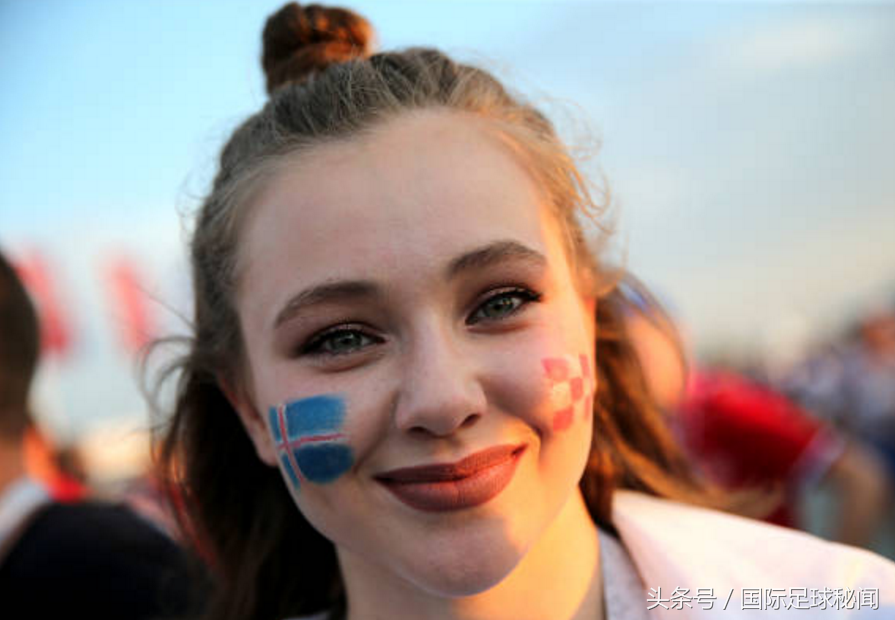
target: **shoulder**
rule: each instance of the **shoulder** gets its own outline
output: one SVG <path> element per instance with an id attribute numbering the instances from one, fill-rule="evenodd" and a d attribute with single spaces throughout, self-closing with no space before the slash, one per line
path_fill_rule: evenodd
<path id="1" fill-rule="evenodd" d="M 165 554 L 178 549 L 169 537 L 124 506 L 99 502 L 80 502 L 69 504 L 58 503 L 47 506 L 40 514 L 36 515 L 25 536 L 33 545 L 46 546 L 50 551 L 71 552 L 90 548 L 94 554 L 109 550 L 118 553 L 132 551 L 141 553 L 145 560 L 160 554 Z"/>
<path id="2" fill-rule="evenodd" d="M 679 587 L 710 588 L 726 593 L 730 590 L 806 587 L 820 589 L 825 588 L 878 590 L 880 609 L 888 604 L 890 614 L 895 608 L 895 594 L 890 586 L 895 582 L 895 564 L 871 552 L 829 542 L 804 533 L 712 510 L 690 506 L 629 491 L 618 491 L 614 497 L 613 518 L 621 538 L 643 579 L 646 589 L 661 586 L 669 592 Z"/>
<path id="3" fill-rule="evenodd" d="M 98 502 L 72 504 L 50 504 L 37 513 L 0 568 L 0 599 L 31 600 L 31 608 L 51 610 L 62 609 L 67 605 L 71 609 L 131 609 L 139 618 L 142 611 L 184 610 L 190 595 L 191 572 L 188 558 L 175 542 L 126 507 Z M 47 597 L 40 594 L 42 587 L 50 588 L 57 596 Z"/>

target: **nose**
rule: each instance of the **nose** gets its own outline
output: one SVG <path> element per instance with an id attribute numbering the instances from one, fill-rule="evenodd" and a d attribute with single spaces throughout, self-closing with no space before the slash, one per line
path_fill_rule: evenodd
<path id="1" fill-rule="evenodd" d="M 431 328 L 416 336 L 408 347 L 403 362 L 403 370 L 395 412 L 395 423 L 400 430 L 414 434 L 442 437 L 451 435 L 460 429 L 472 426 L 482 417 L 486 407 L 486 396 L 476 369 L 476 361 L 470 351 L 463 347 L 457 336 L 452 335 L 449 328 Z"/>

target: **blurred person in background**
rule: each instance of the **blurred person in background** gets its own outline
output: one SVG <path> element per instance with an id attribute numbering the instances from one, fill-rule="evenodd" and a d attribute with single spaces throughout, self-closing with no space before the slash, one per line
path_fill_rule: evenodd
<path id="1" fill-rule="evenodd" d="M 890 307 L 878 309 L 867 314 L 859 323 L 855 342 L 846 352 L 843 358 L 841 391 L 844 397 L 844 404 L 840 417 L 844 427 L 878 450 L 886 463 L 891 476 L 895 479 L 895 309 Z"/>
<path id="2" fill-rule="evenodd" d="M 820 412 L 844 430 L 861 438 L 879 451 L 891 472 L 895 475 L 895 306 L 879 306 L 865 314 L 846 332 L 823 343 L 814 345 L 804 356 L 788 366 L 776 381 L 780 388 L 811 410 Z"/>
<path id="3" fill-rule="evenodd" d="M 83 501 L 64 503 L 55 501 L 50 489 L 27 474 L 25 463 L 25 438 L 29 423 L 29 394 L 38 363 L 40 343 L 38 321 L 33 304 L 9 261 L 0 253 L 0 617 L 58 618 L 82 614 L 89 618 L 148 618 L 184 612 L 188 605 L 187 563 L 184 554 L 171 540 L 123 506 Z"/>
<path id="4" fill-rule="evenodd" d="M 888 477 L 885 468 L 873 450 L 859 441 L 848 439 L 782 394 L 728 368 L 691 368 L 683 352 L 687 350 L 678 329 L 660 304 L 635 279 L 628 279 L 623 287 L 630 304 L 627 323 L 651 391 L 666 411 L 689 455 L 708 479 L 728 489 L 763 489 L 778 497 L 775 508 L 763 517 L 769 522 L 790 527 L 801 527 L 798 505 L 800 496 L 823 481 L 832 483 L 839 512 L 833 536 L 837 541 L 866 547 L 880 526 L 890 501 Z"/>

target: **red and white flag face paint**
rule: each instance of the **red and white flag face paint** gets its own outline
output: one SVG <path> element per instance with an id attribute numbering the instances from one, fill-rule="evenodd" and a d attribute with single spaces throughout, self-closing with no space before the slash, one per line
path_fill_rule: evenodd
<path id="1" fill-rule="evenodd" d="M 552 426 L 554 431 L 562 431 L 568 429 L 579 415 L 582 420 L 588 420 L 592 414 L 594 387 L 595 382 L 589 359 L 586 354 L 573 355 L 567 354 L 559 357 L 546 358 L 542 360 L 547 378 L 550 383 L 550 397 L 553 407 L 553 415 Z"/>
<path id="2" fill-rule="evenodd" d="M 61 303 L 57 285 L 43 256 L 33 249 L 30 253 L 14 261 L 13 265 L 26 288 L 34 301 L 39 317 L 41 333 L 41 348 L 44 355 L 63 357 L 69 354 L 73 343 L 72 321 L 69 305 Z"/>

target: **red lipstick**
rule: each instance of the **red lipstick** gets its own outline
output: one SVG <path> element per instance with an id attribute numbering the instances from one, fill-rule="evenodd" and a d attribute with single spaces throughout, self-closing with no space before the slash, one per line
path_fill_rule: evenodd
<path id="1" fill-rule="evenodd" d="M 517 465 L 526 447 L 524 444 L 495 446 L 475 453 L 457 462 L 396 469 L 378 474 L 375 479 L 382 484 L 402 502 L 416 509 L 428 512 L 442 512 L 459 510 L 484 504 L 502 491 L 512 479 Z"/>

